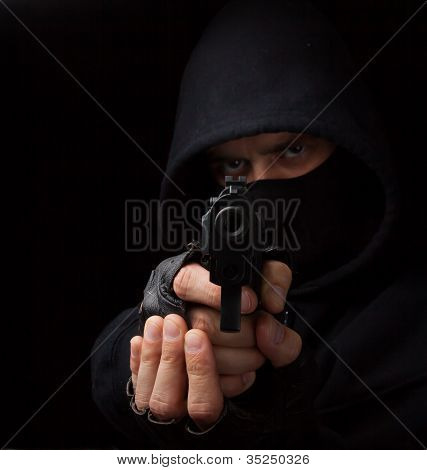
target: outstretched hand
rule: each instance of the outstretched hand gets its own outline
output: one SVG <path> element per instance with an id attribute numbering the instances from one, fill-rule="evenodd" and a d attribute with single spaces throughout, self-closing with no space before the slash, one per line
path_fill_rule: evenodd
<path id="1" fill-rule="evenodd" d="M 283 311 L 287 291 L 291 282 L 291 272 L 285 264 L 277 261 L 266 261 L 263 266 L 263 279 L 260 291 L 260 305 L 254 291 L 246 285 L 242 290 L 242 314 L 241 331 L 237 333 L 225 333 L 220 331 L 220 287 L 209 282 L 209 271 L 197 264 L 185 265 L 176 275 L 172 286 L 176 294 L 189 305 L 187 313 L 191 330 L 187 328 L 186 321 L 180 315 L 170 314 L 165 317 L 153 316 L 147 319 L 143 338 L 139 336 L 132 337 L 130 365 L 137 409 L 149 409 L 158 420 L 179 419 L 188 414 L 200 429 L 207 429 L 218 420 L 224 405 L 224 397 L 233 397 L 241 394 L 254 383 L 257 369 L 268 359 L 274 367 L 283 367 L 294 361 L 301 351 L 301 338 L 295 331 L 279 323 L 273 316 Z"/>

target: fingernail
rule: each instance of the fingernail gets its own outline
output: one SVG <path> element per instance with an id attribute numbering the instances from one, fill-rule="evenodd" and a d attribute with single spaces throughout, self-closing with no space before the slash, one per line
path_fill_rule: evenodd
<path id="1" fill-rule="evenodd" d="M 156 341 L 160 339 L 161 339 L 161 332 L 159 328 L 155 325 L 149 322 L 147 322 L 144 332 L 144 337 L 152 341 Z"/>
<path id="2" fill-rule="evenodd" d="M 284 326 L 283 326 L 279 324 L 275 325 L 273 330 L 272 333 L 272 337 L 273 343 L 277 345 L 281 343 L 282 343 L 285 334 L 285 330 Z"/>
<path id="3" fill-rule="evenodd" d="M 251 298 L 248 292 L 244 289 L 242 290 L 241 303 L 241 309 L 242 313 L 248 312 L 250 311 L 252 302 L 251 303 Z"/>
<path id="4" fill-rule="evenodd" d="M 187 352 L 196 352 L 200 350 L 202 346 L 202 340 L 200 336 L 196 333 L 191 333 L 186 336 L 185 341 L 185 348 Z"/>
<path id="5" fill-rule="evenodd" d="M 165 338 L 171 340 L 177 338 L 180 334 L 180 330 L 176 324 L 173 321 L 166 318 L 164 324 L 164 334 Z"/>
<path id="6" fill-rule="evenodd" d="M 243 384 L 246 385 L 253 383 L 255 380 L 256 375 L 254 371 L 252 371 L 244 374 L 243 373 L 242 380 Z"/>

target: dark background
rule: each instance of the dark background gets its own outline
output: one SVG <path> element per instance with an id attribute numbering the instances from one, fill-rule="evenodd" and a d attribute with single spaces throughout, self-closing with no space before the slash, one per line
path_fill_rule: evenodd
<path id="1" fill-rule="evenodd" d="M 129 198 L 148 199 L 158 196 L 161 174 L 0 3 L 1 111 L 1 177 L 3 193 L 2 231 L 6 238 L 3 247 L 2 344 L 3 348 L 1 429 L 2 447 L 74 370 L 86 359 L 100 329 L 123 309 L 139 302 L 149 268 L 158 260 L 158 255 L 124 252 L 124 201 Z M 206 23 L 226 1 L 121 0 L 49 1 L 3 0 L 28 27 L 164 169 L 170 142 L 180 77 L 191 50 Z M 424 88 L 426 77 L 426 15 L 424 10 L 407 26 L 364 72 L 361 78 L 367 82 L 384 117 L 406 196 L 404 231 L 409 234 L 417 232 L 425 219 L 426 99 Z M 110 448 L 117 439 L 90 399 L 90 370 L 87 362 L 7 446 L 11 448 Z M 314 2 L 329 15 L 345 38 L 359 66 L 363 65 L 420 5 L 422 1 L 327 0 Z"/>

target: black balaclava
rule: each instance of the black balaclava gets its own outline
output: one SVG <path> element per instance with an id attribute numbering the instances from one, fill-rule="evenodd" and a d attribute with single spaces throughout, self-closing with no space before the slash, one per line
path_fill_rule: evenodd
<path id="1" fill-rule="evenodd" d="M 333 284 L 367 266 L 379 255 L 390 235 L 397 216 L 398 191 L 381 125 L 360 79 L 352 80 L 357 72 L 341 39 L 329 21 L 306 0 L 235 0 L 226 5 L 208 26 L 194 50 L 186 67 L 181 85 L 174 132 L 167 168 L 167 177 L 162 182 L 161 199 L 216 196 L 216 188 L 207 168 L 205 151 L 210 147 L 238 138 L 272 132 L 305 133 L 324 138 L 336 144 L 338 149 L 330 159 L 309 174 L 295 179 L 256 183 L 253 188 L 253 194 L 268 188 L 269 197 L 301 198 L 301 205 L 292 226 L 298 233 L 301 250 L 293 252 L 295 279 L 299 276 L 301 286 L 292 293 L 298 295 Z"/>
<path id="2" fill-rule="evenodd" d="M 264 200 L 276 202 L 268 206 L 274 211 L 268 214 L 265 221 L 266 230 L 271 229 L 276 236 L 267 243 L 287 252 L 290 266 L 293 272 L 293 283 L 295 287 L 335 269 L 351 260 L 366 246 L 378 228 L 384 212 L 384 198 L 382 189 L 378 179 L 362 162 L 339 147 L 325 162 L 307 174 L 294 178 L 272 180 L 268 179 L 260 180 L 250 186 L 246 196 L 252 200 Z M 280 199 L 284 204 L 277 204 Z"/>

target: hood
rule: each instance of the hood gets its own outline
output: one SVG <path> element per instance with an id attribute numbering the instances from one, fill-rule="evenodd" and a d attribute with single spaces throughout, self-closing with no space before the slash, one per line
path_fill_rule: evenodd
<path id="1" fill-rule="evenodd" d="M 351 273 L 369 260 L 385 242 L 397 213 L 397 188 L 381 126 L 359 78 L 352 79 L 357 72 L 342 41 L 333 27 L 310 3 L 303 0 L 246 0 L 231 2 L 213 19 L 195 48 L 185 70 L 181 85 L 174 132 L 166 173 L 185 193 L 185 198 L 215 196 L 216 186 L 211 179 L 203 153 L 209 147 L 237 138 L 268 132 L 303 132 L 329 139 L 366 163 L 378 177 L 384 190 L 385 204 L 384 217 L 377 232 L 360 255 L 324 278 L 311 281 L 304 289 L 316 288 Z M 161 198 L 184 198 L 166 177 L 162 183 Z"/>

